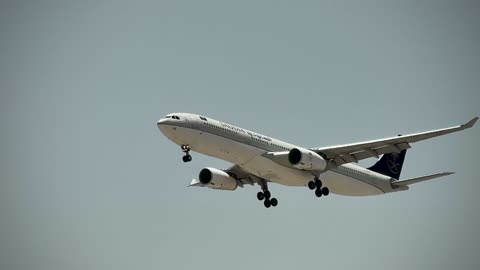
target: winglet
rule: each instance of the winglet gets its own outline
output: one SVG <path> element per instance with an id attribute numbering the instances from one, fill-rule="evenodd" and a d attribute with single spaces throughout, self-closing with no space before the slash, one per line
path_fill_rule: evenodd
<path id="1" fill-rule="evenodd" d="M 469 128 L 473 127 L 475 123 L 476 123 L 479 118 L 480 117 L 476 117 L 474 118 L 465 124 L 461 125 L 465 128 Z"/>

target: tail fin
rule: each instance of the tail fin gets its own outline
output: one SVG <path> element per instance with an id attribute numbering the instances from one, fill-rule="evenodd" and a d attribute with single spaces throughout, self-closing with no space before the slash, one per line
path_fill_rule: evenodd
<path id="1" fill-rule="evenodd" d="M 403 150 L 399 153 L 392 153 L 384 154 L 373 166 L 368 169 L 387 176 L 391 177 L 395 179 L 399 179 L 401 172 L 406 153 L 406 150 Z"/>

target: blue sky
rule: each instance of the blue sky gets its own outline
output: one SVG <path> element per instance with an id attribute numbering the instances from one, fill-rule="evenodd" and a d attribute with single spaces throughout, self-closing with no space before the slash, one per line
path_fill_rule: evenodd
<path id="1" fill-rule="evenodd" d="M 271 185 L 270 189 L 280 201 L 278 208 L 266 210 L 256 199 L 257 186 L 226 192 L 186 187 L 204 166 L 227 168 L 231 164 L 194 153 L 194 163 L 183 164 L 180 149 L 160 134 L 154 123 L 167 113 L 182 111 L 199 113 L 302 146 L 313 147 L 352 142 L 457 125 L 479 114 L 480 60 L 478 22 L 480 7 L 475 2 L 449 1 L 368 1 L 360 3 L 331 1 L 151 1 L 15 2 L 2 2 L 0 9 L 0 71 L 2 129 L 0 175 L 0 265 L 2 269 L 152 269 L 176 268 L 243 269 L 264 267 L 282 269 L 321 267 L 339 269 L 413 268 L 432 269 L 477 269 L 480 238 L 477 184 L 478 128 L 416 144 L 408 152 L 401 177 L 407 178 L 440 171 L 456 171 L 455 175 L 414 186 L 410 191 L 380 196 L 356 198 L 332 195 L 319 201 L 308 189 Z"/>

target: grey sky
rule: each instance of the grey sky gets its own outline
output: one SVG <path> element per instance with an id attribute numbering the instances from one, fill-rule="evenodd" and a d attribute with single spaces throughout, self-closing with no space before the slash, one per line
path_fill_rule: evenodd
<path id="1" fill-rule="evenodd" d="M 407 154 L 402 177 L 406 178 L 439 171 L 457 171 L 453 176 L 414 186 L 411 191 L 365 198 L 335 196 L 319 200 L 307 189 L 271 185 L 271 190 L 279 200 L 279 207 L 267 210 L 256 199 L 257 186 L 226 192 L 185 187 L 205 165 L 224 169 L 230 164 L 194 153 L 194 163 L 182 164 L 180 149 L 160 134 L 154 123 L 169 112 L 185 111 L 199 113 L 307 147 L 345 143 L 455 125 L 479 115 L 480 59 L 479 6 L 477 2 L 445 1 L 351 1 L 142 1 L 33 1 L 0 3 L 0 117 L 1 121 L 0 204 L 0 269 L 302 269 L 311 268 L 334 269 L 405 269 L 479 269 L 480 221 L 477 172 L 480 128 L 416 144 Z"/>

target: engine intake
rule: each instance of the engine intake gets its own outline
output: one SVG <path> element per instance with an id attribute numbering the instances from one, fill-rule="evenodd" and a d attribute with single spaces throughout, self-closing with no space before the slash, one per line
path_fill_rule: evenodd
<path id="1" fill-rule="evenodd" d="M 318 154 L 310 150 L 301 148 L 294 148 L 289 151 L 288 158 L 290 164 L 299 169 L 306 170 L 318 170 L 322 171 L 326 169 L 327 163 L 325 159 Z"/>
<path id="2" fill-rule="evenodd" d="M 289 152 L 288 157 L 289 162 L 293 165 L 299 164 L 302 158 L 302 154 L 300 150 L 296 148 L 294 148 Z"/>
<path id="3" fill-rule="evenodd" d="M 232 177 L 224 171 L 217 169 L 208 167 L 201 170 L 199 174 L 199 180 L 202 185 L 213 189 L 228 190 L 235 190 L 238 184 L 236 179 Z"/>
<path id="4" fill-rule="evenodd" d="M 212 178 L 212 173 L 209 169 L 205 168 L 206 169 L 202 169 L 199 174 L 199 180 L 202 184 L 206 185 L 210 183 Z"/>

